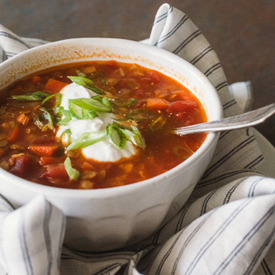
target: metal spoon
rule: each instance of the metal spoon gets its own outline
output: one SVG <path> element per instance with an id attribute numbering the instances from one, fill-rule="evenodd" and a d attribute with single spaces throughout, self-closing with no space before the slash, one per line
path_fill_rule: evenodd
<path id="1" fill-rule="evenodd" d="M 245 128 L 249 127 L 254 126 L 263 122 L 269 117 L 275 113 L 275 103 L 263 107 L 237 116 L 225 118 L 219 120 L 203 123 L 191 125 L 189 126 L 172 129 L 172 131 L 178 135 L 184 135 L 196 133 L 207 132 L 217 132 Z"/>

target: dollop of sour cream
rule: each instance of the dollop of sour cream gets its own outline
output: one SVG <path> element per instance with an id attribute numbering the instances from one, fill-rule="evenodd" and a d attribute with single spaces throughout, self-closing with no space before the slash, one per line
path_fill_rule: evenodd
<path id="1" fill-rule="evenodd" d="M 118 148 L 112 141 L 110 137 L 106 135 L 103 139 L 93 144 L 81 149 L 84 156 L 87 158 L 102 162 L 115 162 L 123 158 L 128 158 L 136 153 L 136 149 L 130 141 L 127 141 L 124 148 Z M 74 118 L 66 125 L 60 125 L 56 135 L 59 138 L 65 130 L 70 129 L 71 133 L 71 142 L 75 141 L 82 133 L 100 131 L 106 132 L 106 126 L 113 123 L 114 114 L 106 113 L 102 113 L 98 112 L 99 116 L 92 119 L 87 119 L 79 120 Z M 64 107 L 65 111 L 69 109 L 68 99 L 87 98 L 96 95 L 94 92 L 84 87 L 74 83 L 68 85 L 61 90 L 62 98 L 60 106 Z M 66 137 L 64 134 L 62 138 L 65 143 L 66 141 Z"/>

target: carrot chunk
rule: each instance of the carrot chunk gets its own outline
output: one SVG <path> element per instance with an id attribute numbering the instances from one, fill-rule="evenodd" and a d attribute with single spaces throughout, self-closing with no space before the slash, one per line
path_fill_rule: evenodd
<path id="1" fill-rule="evenodd" d="M 4 155 L 5 151 L 4 149 L 0 148 L 0 157 Z"/>
<path id="2" fill-rule="evenodd" d="M 15 125 L 15 126 L 12 131 L 10 135 L 7 139 L 8 141 L 13 142 L 17 141 L 19 139 L 20 135 L 20 130 L 18 125 Z"/>
<path id="3" fill-rule="evenodd" d="M 57 155 L 59 148 L 59 146 L 57 145 L 39 145 L 31 145 L 30 147 L 29 145 L 29 150 L 35 154 L 39 156 L 45 156 L 52 157 Z"/>
<path id="4" fill-rule="evenodd" d="M 165 109 L 169 107 L 170 105 L 170 103 L 164 99 L 158 98 L 151 98 L 147 99 L 147 107 L 151 109 Z"/>
<path id="5" fill-rule="evenodd" d="M 34 84 L 36 84 L 43 81 L 43 78 L 38 76 L 34 76 L 31 78 L 31 82 Z"/>
<path id="6" fill-rule="evenodd" d="M 53 79 L 49 79 L 45 86 L 45 88 L 49 90 L 54 92 L 58 92 L 63 88 L 69 84 L 62 82 L 58 80 Z"/>

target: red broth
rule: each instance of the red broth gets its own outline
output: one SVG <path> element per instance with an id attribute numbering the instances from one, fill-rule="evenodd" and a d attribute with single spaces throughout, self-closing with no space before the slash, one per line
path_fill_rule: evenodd
<path id="1" fill-rule="evenodd" d="M 6 97 L 1 99 L 2 105 L 0 109 L 0 167 L 22 178 L 41 184 L 56 187 L 78 189 L 90 189 L 105 188 L 125 185 L 148 179 L 170 170 L 191 156 L 201 145 L 207 134 L 197 134 L 180 137 L 168 132 L 171 127 L 190 125 L 206 121 L 206 114 L 200 102 L 189 90 L 174 80 L 156 71 L 145 68 L 135 64 L 128 64 L 111 61 L 80 63 L 68 66 L 57 67 L 22 79 L 0 93 Z M 93 87 L 105 93 L 98 98 L 108 97 L 111 107 L 111 111 L 119 118 L 116 122 L 123 129 L 138 129 L 146 146 L 136 146 L 137 153 L 129 158 L 124 158 L 114 162 L 100 162 L 83 156 L 81 149 L 67 150 L 68 143 L 61 142 L 56 136 L 56 132 L 63 117 L 56 110 L 58 98 L 57 94 L 64 87 L 73 82 L 67 76 L 78 76 L 87 78 L 93 81 Z M 68 175 L 68 167 L 63 164 L 68 157 L 71 163 L 70 167 L 77 175 L 73 178 Z"/>

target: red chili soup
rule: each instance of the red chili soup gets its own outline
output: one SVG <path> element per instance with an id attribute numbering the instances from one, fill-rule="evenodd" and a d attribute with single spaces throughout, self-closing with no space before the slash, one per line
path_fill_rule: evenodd
<path id="1" fill-rule="evenodd" d="M 167 171 L 181 163 L 193 154 L 201 146 L 207 134 L 197 134 L 181 137 L 171 133 L 170 128 L 206 122 L 206 114 L 200 102 L 189 90 L 174 80 L 156 71 L 145 68 L 135 64 L 128 64 L 111 61 L 97 61 L 86 63 L 78 63 L 73 65 L 58 67 L 24 78 L 1 92 L 0 123 L 0 167 L 15 175 L 33 182 L 45 185 L 64 188 L 81 189 L 92 189 L 122 186 L 151 178 Z"/>

